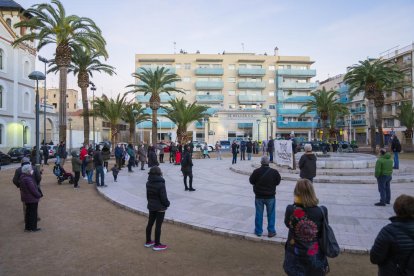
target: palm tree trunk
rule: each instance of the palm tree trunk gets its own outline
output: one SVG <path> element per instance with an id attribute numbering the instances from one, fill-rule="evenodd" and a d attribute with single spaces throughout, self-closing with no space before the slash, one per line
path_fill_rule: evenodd
<path id="1" fill-rule="evenodd" d="M 154 147 L 157 143 L 157 111 L 156 109 L 152 109 L 152 144 Z"/>
<path id="2" fill-rule="evenodd" d="M 326 135 L 327 131 L 326 126 L 326 120 L 322 120 L 322 127 L 323 131 L 322 136 L 322 141 L 325 141 L 326 139 Z"/>
<path id="3" fill-rule="evenodd" d="M 67 67 L 65 66 L 60 66 L 59 69 L 59 98 L 60 96 L 59 103 L 59 140 L 64 142 L 66 143 L 67 118 L 66 113 L 66 99 L 67 77 Z"/>
<path id="4" fill-rule="evenodd" d="M 375 119 L 376 125 L 378 129 L 379 136 L 379 140 L 380 148 L 383 148 L 384 146 L 384 139 L 382 123 L 383 115 L 383 108 L 382 106 L 378 106 L 377 108 L 376 106 L 376 117 Z"/>
<path id="5" fill-rule="evenodd" d="M 369 99 L 368 102 L 368 114 L 369 118 L 370 134 L 370 141 L 372 152 L 375 153 L 376 147 L 375 127 L 374 112 L 374 104 L 373 99 Z"/>
<path id="6" fill-rule="evenodd" d="M 129 131 L 129 143 L 131 144 L 135 144 L 134 138 L 135 136 L 135 122 L 130 122 Z"/>
<path id="7" fill-rule="evenodd" d="M 88 145 L 89 143 L 90 126 L 89 121 L 89 109 L 87 95 L 87 87 L 81 87 L 81 91 L 83 108 L 84 116 L 83 114 L 84 132 L 84 145 Z"/>

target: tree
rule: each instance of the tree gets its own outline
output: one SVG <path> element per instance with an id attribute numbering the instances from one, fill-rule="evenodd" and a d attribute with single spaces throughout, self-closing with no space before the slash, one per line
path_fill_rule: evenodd
<path id="1" fill-rule="evenodd" d="M 401 125 L 406 127 L 405 136 L 407 142 L 410 141 L 409 143 L 412 144 L 413 133 L 414 123 L 414 110 L 413 105 L 411 101 L 406 101 L 408 102 L 402 102 L 398 109 L 399 113 L 394 117 L 399 120 L 401 124 Z"/>
<path id="2" fill-rule="evenodd" d="M 105 94 L 101 98 L 97 98 L 93 103 L 94 109 L 90 114 L 94 114 L 96 116 L 101 118 L 105 121 L 109 122 L 110 126 L 110 134 L 112 145 L 116 145 L 116 137 L 118 132 L 117 128 L 123 116 L 124 110 L 126 106 L 126 95 L 120 96 L 122 95 L 118 94 L 116 99 L 108 98 Z"/>
<path id="3" fill-rule="evenodd" d="M 329 111 L 328 117 L 329 123 L 329 136 L 330 140 L 334 140 L 337 138 L 336 136 L 338 132 L 336 126 L 337 121 L 339 117 L 342 117 L 350 113 L 349 112 L 349 111 L 345 104 L 339 104 L 334 107 L 336 108 L 331 108 Z"/>
<path id="4" fill-rule="evenodd" d="M 150 94 L 149 104 L 152 111 L 152 143 L 154 146 L 157 142 L 157 111 L 160 107 L 160 94 L 165 93 L 169 95 L 173 92 L 184 93 L 182 89 L 177 88 L 173 87 L 173 84 L 181 80 L 177 74 L 169 73 L 169 69 L 162 67 L 158 67 L 154 70 L 144 68 L 140 68 L 141 73 L 133 73 L 133 77 L 137 78 L 141 83 L 139 84 L 131 84 L 126 87 L 133 87 L 132 93 L 140 92 L 144 92 L 144 95 Z"/>
<path id="5" fill-rule="evenodd" d="M 84 144 L 89 144 L 89 135 L 90 133 L 89 116 L 86 115 L 90 112 L 89 111 L 87 92 L 90 82 L 90 77 L 93 77 L 93 72 L 103 72 L 108 74 L 112 76 L 115 72 L 115 67 L 102 63 L 99 59 L 103 55 L 99 52 L 93 52 L 81 46 L 74 46 L 73 49 L 71 62 L 68 68 L 68 73 L 73 72 L 73 74 L 78 76 L 78 85 L 81 89 L 83 108 L 84 114 L 83 118 L 84 124 Z M 51 68 L 47 72 L 56 72 L 60 70 L 56 64 L 55 59 L 52 59 L 50 65 Z"/>
<path id="6" fill-rule="evenodd" d="M 94 21 L 88 18 L 74 15 L 67 15 L 62 3 L 58 0 L 52 0 L 50 4 L 36 4 L 25 11 L 33 16 L 30 19 L 19 22 L 14 25 L 15 28 L 25 28 L 30 31 L 16 39 L 13 44 L 15 46 L 23 42 L 28 41 L 38 40 L 37 51 L 49 44 L 56 44 L 55 60 L 56 64 L 59 69 L 59 94 L 60 98 L 59 103 L 59 139 L 66 142 L 66 100 L 67 78 L 67 71 L 71 60 L 73 47 L 76 45 L 81 45 L 88 49 L 95 49 L 96 52 L 100 52 L 104 57 L 108 56 L 105 48 L 106 42 L 102 36 L 101 31 L 97 26 Z"/>
<path id="7" fill-rule="evenodd" d="M 177 140 L 182 144 L 188 141 L 187 132 L 188 125 L 196 121 L 201 121 L 205 117 L 209 115 L 205 114 L 209 107 L 207 106 L 199 105 L 195 102 L 189 104 L 185 99 L 176 99 L 169 101 L 170 107 L 164 107 L 167 113 L 165 116 L 167 118 L 177 125 Z"/>
<path id="8" fill-rule="evenodd" d="M 299 115 L 301 117 L 311 112 L 315 111 L 321 119 L 323 132 L 322 140 L 325 140 L 327 131 L 326 127 L 330 112 L 334 109 L 342 110 L 346 108 L 343 104 L 338 102 L 337 99 L 338 93 L 333 90 L 326 91 L 325 87 L 323 87 L 322 90 L 318 90 L 311 92 L 311 96 L 314 98 L 301 106 L 307 109 Z"/>
<path id="9" fill-rule="evenodd" d="M 129 101 L 131 102 L 127 103 L 123 111 L 122 120 L 129 124 L 129 133 L 130 131 L 129 139 L 129 143 L 134 143 L 135 132 L 136 128 L 136 124 L 146 121 L 150 119 L 150 115 L 145 113 L 145 107 L 144 107 L 140 104 L 133 101 Z"/>
<path id="10" fill-rule="evenodd" d="M 402 73 L 395 65 L 391 65 L 383 60 L 378 59 L 376 60 L 368 59 L 363 61 L 359 61 L 359 64 L 351 66 L 349 70 L 344 77 L 344 82 L 348 84 L 350 89 L 350 97 L 351 99 L 356 95 L 362 92 L 368 101 L 368 110 L 370 133 L 370 138 L 372 151 L 375 152 L 376 145 L 375 132 L 376 134 L 375 122 L 377 125 L 380 138 L 380 146 L 384 147 L 384 142 L 382 126 L 382 111 L 384 104 L 384 91 L 392 90 L 401 85 L 404 77 Z M 374 106 L 375 104 L 377 117 L 374 119 Z"/>

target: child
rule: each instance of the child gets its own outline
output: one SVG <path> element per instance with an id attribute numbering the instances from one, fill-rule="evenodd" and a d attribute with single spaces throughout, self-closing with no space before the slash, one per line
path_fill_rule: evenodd
<path id="1" fill-rule="evenodd" d="M 117 164 L 114 164 L 114 165 L 111 170 L 113 174 L 114 180 L 114 182 L 117 182 L 117 177 L 119 172 L 119 168 L 118 168 Z"/>

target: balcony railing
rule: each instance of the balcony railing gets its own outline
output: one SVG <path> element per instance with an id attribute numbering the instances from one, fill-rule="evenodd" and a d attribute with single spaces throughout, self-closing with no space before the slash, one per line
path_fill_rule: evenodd
<path id="1" fill-rule="evenodd" d="M 315 98 L 312 96 L 290 96 L 286 97 L 280 96 L 278 97 L 278 101 L 282 101 L 286 103 L 293 102 L 291 103 L 295 102 L 304 103 L 309 101 Z"/>
<path id="2" fill-rule="evenodd" d="M 366 108 L 364 107 L 358 107 L 356 108 L 352 108 L 350 109 L 351 113 L 355 114 L 362 113 L 366 113 Z"/>
<path id="3" fill-rule="evenodd" d="M 139 102 L 144 103 L 148 103 L 150 99 L 151 95 L 147 94 L 148 95 L 140 95 L 136 96 L 136 100 Z M 171 100 L 175 99 L 175 95 L 171 95 L 171 96 L 165 94 L 160 96 L 161 103 L 166 103 Z"/>
<path id="4" fill-rule="evenodd" d="M 258 68 L 254 69 L 250 68 L 241 68 L 239 69 L 238 70 L 238 75 L 241 76 L 264 76 L 266 74 L 266 70 L 262 68 Z"/>
<path id="5" fill-rule="evenodd" d="M 277 70 L 277 72 L 278 75 L 289 76 L 299 76 L 312 77 L 316 76 L 316 70 L 314 69 L 281 69 Z"/>
<path id="6" fill-rule="evenodd" d="M 167 114 L 166 110 L 164 108 L 160 107 L 157 111 L 158 116 L 159 115 L 163 115 Z M 152 109 L 148 107 L 144 110 L 145 115 L 146 114 L 148 114 L 152 115 Z"/>
<path id="7" fill-rule="evenodd" d="M 238 84 L 238 88 L 241 89 L 264 89 L 266 86 L 265 82 L 239 82 Z"/>
<path id="8" fill-rule="evenodd" d="M 195 69 L 195 74 L 198 75 L 223 75 L 224 71 L 224 69 L 222 68 L 199 68 Z"/>
<path id="9" fill-rule="evenodd" d="M 265 102 L 266 100 L 266 98 L 264 96 L 260 95 L 239 95 L 238 98 L 240 104 L 252 104 L 260 102 Z"/>
<path id="10" fill-rule="evenodd" d="M 195 123 L 195 127 L 198 129 L 201 129 L 205 128 L 205 124 L 202 122 L 200 122 L 196 121 Z"/>
<path id="11" fill-rule="evenodd" d="M 238 128 L 241 129 L 249 128 L 253 128 L 253 123 L 238 123 Z"/>
<path id="12" fill-rule="evenodd" d="M 175 128 L 176 125 L 172 122 L 166 122 L 160 121 L 162 122 L 157 122 L 157 128 L 166 129 L 171 129 Z M 142 122 L 136 125 L 139 130 L 141 128 L 148 129 L 152 128 L 152 122 L 150 121 L 144 121 L 146 122 Z"/>
<path id="13" fill-rule="evenodd" d="M 158 68 L 156 66 L 154 67 L 141 67 L 136 69 L 136 73 L 140 73 L 145 72 L 141 69 L 144 68 L 146 68 L 144 69 L 154 71 Z M 168 74 L 169 73 L 172 74 L 176 73 L 176 72 L 175 68 L 171 67 L 163 67 L 169 70 Z M 163 66 L 159 66 L 160 69 Z"/>
<path id="14" fill-rule="evenodd" d="M 305 109 L 283 109 L 281 108 L 277 110 L 278 115 L 299 115 L 305 111 Z M 316 115 L 316 112 L 309 112 L 311 113 L 307 113 L 307 115 L 312 116 Z"/>
<path id="15" fill-rule="evenodd" d="M 165 87 L 169 87 L 172 88 L 176 87 L 175 81 L 174 83 L 172 83 L 165 85 Z M 137 81 L 137 85 L 144 85 L 145 83 L 141 81 Z"/>
<path id="16" fill-rule="evenodd" d="M 282 89 L 315 89 L 317 88 L 317 84 L 315 83 L 303 83 L 287 82 L 283 82 L 279 84 L 279 88 Z"/>
<path id="17" fill-rule="evenodd" d="M 196 89 L 202 90 L 200 89 L 211 90 L 219 90 L 223 89 L 224 85 L 223 81 L 197 81 L 195 84 Z"/>
<path id="18" fill-rule="evenodd" d="M 278 121 L 277 123 L 277 127 L 280 128 L 316 128 L 316 122 L 292 122 Z"/>
<path id="19" fill-rule="evenodd" d="M 224 95 L 220 95 L 222 94 L 218 95 L 196 95 L 196 101 L 200 103 L 219 103 L 223 102 L 224 98 Z"/>

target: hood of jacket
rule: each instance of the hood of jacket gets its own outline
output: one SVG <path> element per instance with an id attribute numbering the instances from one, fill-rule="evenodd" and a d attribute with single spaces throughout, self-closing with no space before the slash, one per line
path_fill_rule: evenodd
<path id="1" fill-rule="evenodd" d="M 312 160 L 316 160 L 316 157 L 314 153 L 305 153 L 304 155 L 307 159 Z"/>
<path id="2" fill-rule="evenodd" d="M 391 154 L 388 152 L 384 154 L 382 158 L 389 159 L 391 158 Z"/>
<path id="3" fill-rule="evenodd" d="M 148 181 L 151 182 L 161 182 L 165 183 L 165 181 L 163 177 L 162 176 L 150 174 L 148 177 Z"/>

